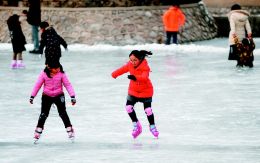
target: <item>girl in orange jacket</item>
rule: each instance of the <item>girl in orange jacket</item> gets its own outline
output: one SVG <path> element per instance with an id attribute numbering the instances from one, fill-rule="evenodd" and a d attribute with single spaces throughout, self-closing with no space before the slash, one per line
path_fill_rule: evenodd
<path id="1" fill-rule="evenodd" d="M 151 106 L 153 93 L 153 86 L 149 78 L 150 68 L 147 61 L 145 57 L 149 55 L 152 55 L 152 53 L 144 50 L 139 51 L 137 50 L 133 50 L 129 55 L 129 61 L 124 65 L 113 72 L 112 75 L 113 78 L 116 78 L 121 75 L 129 72 L 128 79 L 130 79 L 130 83 L 128 89 L 128 93 L 126 105 L 126 110 L 130 117 L 133 123 L 134 128 L 132 134 L 133 138 L 135 138 L 140 135 L 142 131 L 142 127 L 139 120 L 138 120 L 134 109 L 134 105 L 138 102 L 142 102 L 144 106 L 144 110 L 147 116 L 150 126 L 150 130 L 153 135 L 157 138 L 158 138 L 159 133 L 156 128 L 154 120 L 154 114 L 153 114 Z"/>

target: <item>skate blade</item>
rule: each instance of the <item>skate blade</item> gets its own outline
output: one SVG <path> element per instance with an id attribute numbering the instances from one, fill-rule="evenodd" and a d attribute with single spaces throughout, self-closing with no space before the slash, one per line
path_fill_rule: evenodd
<path id="1" fill-rule="evenodd" d="M 75 141 L 75 137 L 69 137 L 69 139 L 73 144 Z"/>
<path id="2" fill-rule="evenodd" d="M 33 141 L 34 144 L 38 144 L 39 139 L 34 139 L 34 143 Z"/>

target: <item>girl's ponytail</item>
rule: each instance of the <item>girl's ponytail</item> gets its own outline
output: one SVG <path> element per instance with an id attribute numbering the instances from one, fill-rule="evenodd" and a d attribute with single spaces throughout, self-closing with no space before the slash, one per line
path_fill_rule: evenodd
<path id="1" fill-rule="evenodd" d="M 134 50 L 129 54 L 129 58 L 132 54 L 133 55 L 140 60 L 142 60 L 147 56 L 152 55 L 152 52 L 150 51 L 143 50 L 137 51 L 139 50 Z"/>
<path id="2" fill-rule="evenodd" d="M 146 56 L 151 55 L 152 55 L 152 52 L 151 51 L 141 50 L 140 49 L 140 53 L 141 53 Z"/>

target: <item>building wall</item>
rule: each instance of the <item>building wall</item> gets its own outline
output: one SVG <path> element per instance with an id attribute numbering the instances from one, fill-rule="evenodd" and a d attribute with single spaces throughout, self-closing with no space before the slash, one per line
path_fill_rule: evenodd
<path id="1" fill-rule="evenodd" d="M 48 21 L 68 43 L 82 43 L 91 45 L 103 43 L 104 44 L 114 44 L 119 45 L 134 44 L 157 43 L 162 43 L 165 39 L 165 35 L 162 20 L 162 15 L 168 8 L 167 6 L 153 7 L 152 6 L 148 7 L 143 6 L 143 7 L 97 8 L 42 8 L 42 21 Z M 187 20 L 184 27 L 179 34 L 179 39 L 180 43 L 193 41 L 210 39 L 216 37 L 217 31 L 213 18 L 209 15 L 207 10 L 203 4 L 191 4 L 181 6 Z M 15 13 L 19 14 L 26 8 L 18 7 L 0 7 L 0 42 L 10 42 L 6 21 L 10 15 Z M 22 22 L 22 27 L 28 43 L 31 43 L 31 28 L 26 22 Z"/>

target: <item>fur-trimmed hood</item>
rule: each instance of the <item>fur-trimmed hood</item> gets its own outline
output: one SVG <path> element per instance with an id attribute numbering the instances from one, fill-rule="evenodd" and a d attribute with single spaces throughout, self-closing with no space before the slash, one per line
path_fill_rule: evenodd
<path id="1" fill-rule="evenodd" d="M 250 13 L 248 11 L 244 10 L 233 10 L 229 12 L 228 15 L 228 19 L 232 18 L 231 17 L 231 16 L 237 20 L 240 21 L 246 21 L 250 15 Z"/>

